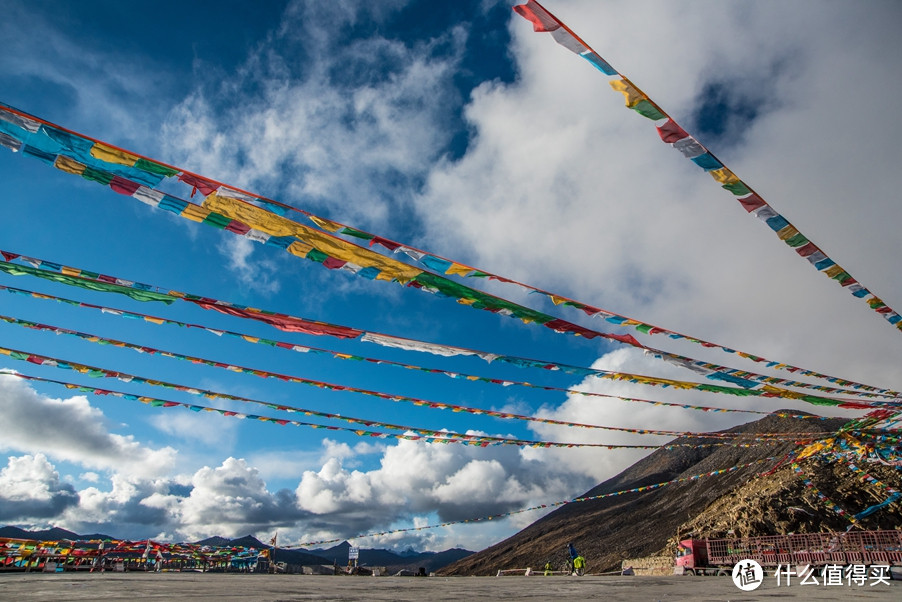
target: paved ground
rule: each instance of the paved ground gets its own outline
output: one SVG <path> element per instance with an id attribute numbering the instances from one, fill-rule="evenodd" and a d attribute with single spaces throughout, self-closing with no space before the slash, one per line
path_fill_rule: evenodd
<path id="1" fill-rule="evenodd" d="M 753 601 L 780 598 L 786 600 L 902 600 L 902 581 L 891 581 L 890 585 L 864 586 L 802 586 L 778 587 L 771 576 L 753 593 L 739 591 L 729 577 L 521 577 L 375 577 L 174 573 L 34 574 L 0 573 L 0 600 L 106 600 L 167 599 L 267 600 L 280 601 L 303 600 L 511 600 L 584 600 L 588 599 L 670 601 Z"/>

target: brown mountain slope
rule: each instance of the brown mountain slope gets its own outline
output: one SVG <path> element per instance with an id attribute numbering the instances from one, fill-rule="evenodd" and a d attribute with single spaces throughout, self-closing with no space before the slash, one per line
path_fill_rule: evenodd
<path id="1" fill-rule="evenodd" d="M 531 567 L 538 568 L 550 560 L 556 568 L 565 562 L 567 544 L 572 543 L 588 559 L 590 572 L 618 570 L 622 559 L 651 555 L 663 551 L 679 530 L 681 535 L 694 528 L 711 532 L 733 530 L 740 517 L 748 523 L 742 530 L 758 533 L 777 533 L 804 523 L 813 530 L 848 527 L 848 522 L 825 508 L 788 467 L 755 481 L 755 475 L 777 464 L 771 461 L 726 474 L 671 485 L 655 490 L 566 505 L 544 517 L 510 538 L 446 567 L 440 574 L 453 575 L 493 575 L 498 569 Z M 782 457 L 795 447 L 792 442 L 743 448 L 720 447 L 660 449 L 580 497 L 586 497 L 653 484 L 727 468 L 767 457 Z M 828 496 L 843 493 L 834 501 L 849 503 L 850 510 L 857 512 L 874 503 L 879 493 L 865 493 L 858 477 L 843 467 L 836 467 L 837 478 L 814 479 Z M 802 420 L 769 416 L 757 421 L 733 428 L 726 431 L 749 433 L 834 431 L 846 423 L 844 419 Z M 899 526 L 898 515 L 881 512 L 869 518 L 865 525 L 872 528 L 876 520 L 883 527 Z M 880 479 L 901 488 L 898 472 L 891 469 Z M 744 495 L 752 481 L 760 495 Z M 812 520 L 801 520 L 808 512 Z M 828 464 L 824 472 L 834 472 Z"/>
<path id="2" fill-rule="evenodd" d="M 696 537 L 755 536 L 775 534 L 846 530 L 851 524 L 848 518 L 829 508 L 820 500 L 815 490 L 807 486 L 803 479 L 809 480 L 815 488 L 845 511 L 853 515 L 888 499 L 891 495 L 884 486 L 866 482 L 843 462 L 832 462 L 817 457 L 800 462 L 801 476 L 789 466 L 783 466 L 769 476 L 755 479 L 717 499 L 702 512 L 681 527 L 681 534 L 691 534 Z M 896 529 L 902 527 L 902 503 L 894 503 L 859 521 L 868 529 Z M 887 486 L 902 491 L 902 476 L 897 469 L 877 464 L 860 465 L 872 477 Z"/>

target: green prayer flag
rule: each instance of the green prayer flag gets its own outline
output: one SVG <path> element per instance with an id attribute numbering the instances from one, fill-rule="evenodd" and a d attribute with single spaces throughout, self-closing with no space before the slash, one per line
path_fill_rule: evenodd
<path id="1" fill-rule="evenodd" d="M 736 196 L 744 196 L 750 194 L 751 190 L 741 181 L 738 181 L 730 184 L 726 184 L 721 187 L 729 191 Z"/>
<path id="2" fill-rule="evenodd" d="M 455 299 L 465 299 L 473 301 L 472 306 L 479 309 L 488 309 L 493 311 L 508 310 L 516 317 L 533 321 L 542 324 L 555 320 L 550 316 L 503 299 L 498 298 L 466 286 L 439 275 L 423 272 L 413 279 L 423 286 L 436 289 L 442 294 Z"/>
<path id="3" fill-rule="evenodd" d="M 632 109 L 641 115 L 652 120 L 657 121 L 665 118 L 668 116 L 662 112 L 649 101 L 644 99 L 633 105 Z"/>
<path id="4" fill-rule="evenodd" d="M 809 241 L 805 236 L 799 233 L 785 240 L 786 244 L 794 248 L 802 246 L 808 243 Z"/>
<path id="5" fill-rule="evenodd" d="M 144 159 L 138 159 L 135 164 L 134 167 L 149 173 L 158 174 L 168 178 L 179 173 L 178 170 Z"/>
<path id="6" fill-rule="evenodd" d="M 109 292 L 122 294 L 139 301 L 157 301 L 170 304 L 176 299 L 164 294 L 132 288 L 112 283 L 100 282 L 43 270 L 29 266 L 18 265 L 3 261 L 0 264 L 0 271 L 16 276 L 21 275 L 29 275 L 38 277 L 64 284 L 101 292 Z"/>
<path id="7" fill-rule="evenodd" d="M 362 239 L 366 240 L 370 240 L 374 238 L 374 235 L 364 232 L 355 229 L 350 227 L 343 227 L 339 233 L 352 236 Z"/>
<path id="8" fill-rule="evenodd" d="M 107 185 L 113 180 L 114 175 L 108 172 L 87 166 L 81 176 L 85 179 Z"/>
<path id="9" fill-rule="evenodd" d="M 832 277 L 832 279 L 836 280 L 840 282 L 841 282 L 851 277 L 849 273 L 844 271 L 843 271 L 838 274 Z"/>
<path id="10" fill-rule="evenodd" d="M 220 229 L 224 229 L 232 220 L 225 216 L 215 212 L 211 212 L 203 221 L 202 223 L 213 226 Z"/>
<path id="11" fill-rule="evenodd" d="M 313 248 L 307 253 L 306 258 L 316 262 L 321 263 L 330 256 L 317 249 Z"/>

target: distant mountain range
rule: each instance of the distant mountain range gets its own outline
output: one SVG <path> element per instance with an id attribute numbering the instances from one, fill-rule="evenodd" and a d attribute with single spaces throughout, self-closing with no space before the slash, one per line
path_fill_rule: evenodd
<path id="1" fill-rule="evenodd" d="M 393 571 L 404 569 L 416 570 L 421 567 L 425 568 L 427 572 L 434 572 L 450 564 L 473 554 L 474 552 L 458 548 L 454 548 L 440 552 L 417 552 L 410 550 L 398 553 L 383 549 L 376 549 L 360 548 L 358 563 L 365 566 L 384 566 Z M 346 541 L 329 549 L 312 549 L 307 552 L 328 559 L 330 564 L 334 561 L 341 565 L 347 565 L 350 543 Z M 277 562 L 278 554 L 283 550 L 277 550 Z"/>
<path id="2" fill-rule="evenodd" d="M 471 555 L 472 551 L 455 548 L 440 552 L 417 552 L 411 549 L 398 553 L 383 549 L 375 549 L 361 548 L 358 561 L 361 566 L 384 566 L 393 571 L 404 569 L 418 570 L 421 566 L 428 572 L 434 572 L 452 563 Z M 341 566 L 347 566 L 350 544 L 346 541 L 331 548 L 306 550 L 276 548 L 273 561 L 297 565 L 337 564 Z M 44 530 L 30 531 L 13 526 L 0 527 L 0 537 L 6 538 L 44 540 L 60 540 L 119 539 L 110 535 L 96 534 L 81 535 L 58 527 Z M 215 536 L 193 543 L 214 547 L 240 547 L 264 549 L 271 546 L 250 535 L 234 539 Z"/>

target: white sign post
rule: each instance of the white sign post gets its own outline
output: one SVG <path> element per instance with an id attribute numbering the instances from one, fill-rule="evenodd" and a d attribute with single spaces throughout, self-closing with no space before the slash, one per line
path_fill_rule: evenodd
<path id="1" fill-rule="evenodd" d="M 354 561 L 354 565 L 356 568 L 359 555 L 359 547 L 351 546 L 349 549 L 349 566 L 352 559 Z"/>

